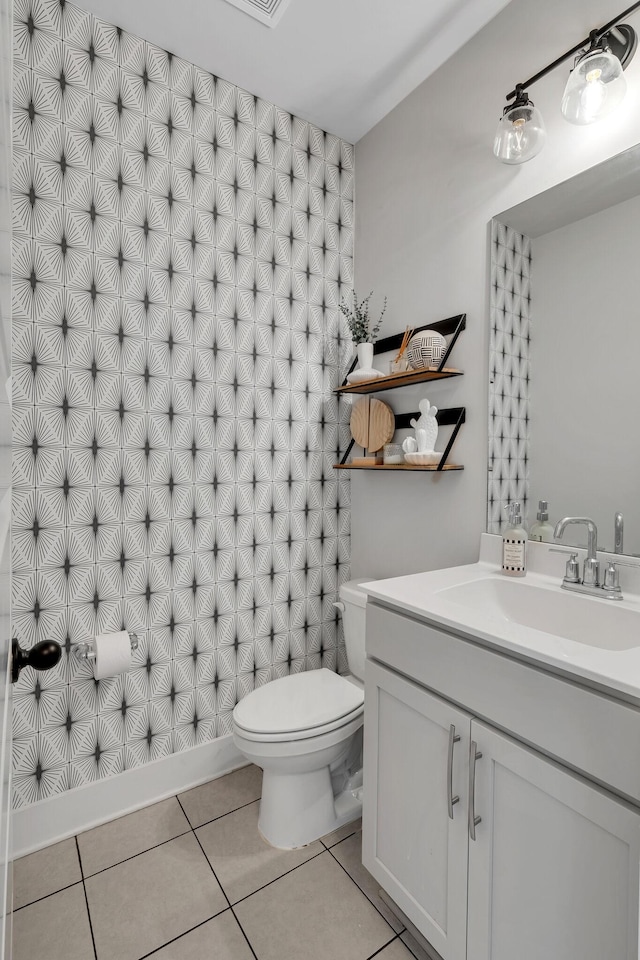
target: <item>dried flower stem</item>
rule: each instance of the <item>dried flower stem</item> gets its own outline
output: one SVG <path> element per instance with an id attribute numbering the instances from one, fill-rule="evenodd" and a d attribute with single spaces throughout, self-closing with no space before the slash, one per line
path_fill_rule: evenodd
<path id="1" fill-rule="evenodd" d="M 385 297 L 381 314 L 375 326 L 371 327 L 371 319 L 369 315 L 369 301 L 373 295 L 373 291 L 360 302 L 358 302 L 355 290 L 351 290 L 351 305 L 342 297 L 339 308 L 347 322 L 353 340 L 356 344 L 369 342 L 373 343 L 377 338 L 387 305 L 387 298 Z"/>

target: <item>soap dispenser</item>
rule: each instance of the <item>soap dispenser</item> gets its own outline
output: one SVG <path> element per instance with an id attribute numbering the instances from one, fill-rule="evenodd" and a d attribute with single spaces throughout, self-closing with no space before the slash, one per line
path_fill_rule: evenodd
<path id="1" fill-rule="evenodd" d="M 540 500 L 538 506 L 537 519 L 529 531 L 529 539 L 532 540 L 546 542 L 554 542 L 554 527 L 549 521 L 548 502 L 544 500 Z"/>
<path id="2" fill-rule="evenodd" d="M 528 536 L 521 517 L 521 505 L 517 500 L 507 506 L 508 523 L 503 535 L 502 570 L 505 575 L 515 577 L 523 577 L 526 573 L 526 552 Z"/>

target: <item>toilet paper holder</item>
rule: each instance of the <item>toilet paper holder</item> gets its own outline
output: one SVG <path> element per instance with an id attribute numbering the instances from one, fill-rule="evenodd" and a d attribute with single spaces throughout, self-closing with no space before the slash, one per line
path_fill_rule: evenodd
<path id="1" fill-rule="evenodd" d="M 96 652 L 95 643 L 92 639 L 78 643 L 74 645 L 74 654 L 77 659 L 84 662 L 96 659 Z M 128 632 L 132 652 L 137 650 L 139 645 L 139 640 L 137 634 L 129 631 Z"/>

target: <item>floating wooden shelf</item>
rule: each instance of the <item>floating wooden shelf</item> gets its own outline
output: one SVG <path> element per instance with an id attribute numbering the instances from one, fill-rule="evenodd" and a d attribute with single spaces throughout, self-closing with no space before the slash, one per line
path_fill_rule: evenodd
<path id="1" fill-rule="evenodd" d="M 446 368 L 441 371 L 421 369 L 387 375 L 358 383 L 346 384 L 338 388 L 334 392 L 339 395 L 348 394 L 370 394 L 429 381 L 439 380 L 463 375 L 463 371 L 452 368 Z"/>
<path id="2" fill-rule="evenodd" d="M 466 327 L 466 313 L 454 317 L 416 328 L 414 333 L 429 329 L 436 330 L 444 336 L 452 336 L 449 344 L 440 362 L 439 368 L 434 370 L 422 369 L 387 375 L 358 383 L 350 384 L 345 381 L 334 393 L 339 394 L 370 394 L 426 382 L 445 379 L 462 375 L 463 371 L 445 366 L 460 334 Z M 450 425 L 454 427 L 439 464 L 423 465 L 405 463 L 393 464 L 354 464 L 347 461 L 355 442 L 353 435 L 340 463 L 334 465 L 334 469 L 345 470 L 368 470 L 417 472 L 439 472 L 465 469 L 462 465 L 448 464 L 447 460 L 460 429 L 466 418 L 465 407 L 438 410 L 437 419 L 440 426 Z M 396 352 L 402 344 L 403 334 L 395 334 L 377 341 L 374 345 L 374 355 Z M 421 413 L 396 414 L 395 429 L 410 428 L 412 419 L 419 418 Z M 354 359 L 349 372 L 354 370 L 356 363 Z"/>
<path id="3" fill-rule="evenodd" d="M 450 464 L 446 464 L 439 470 L 436 464 L 429 465 L 399 464 L 375 464 L 369 465 L 353 464 L 347 463 L 334 464 L 334 469 L 343 470 L 356 470 L 399 471 L 410 472 L 414 471 L 431 472 L 460 471 L 464 469 L 464 465 Z"/>

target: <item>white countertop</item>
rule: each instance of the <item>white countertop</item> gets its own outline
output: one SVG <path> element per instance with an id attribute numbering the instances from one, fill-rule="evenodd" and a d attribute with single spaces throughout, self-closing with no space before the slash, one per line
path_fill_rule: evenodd
<path id="1" fill-rule="evenodd" d="M 561 583 L 566 557 L 549 554 L 549 544 L 529 544 L 530 569 L 525 578 L 516 581 L 570 597 L 573 603 L 586 604 L 585 611 L 594 611 L 593 604 L 600 608 L 596 613 L 606 623 L 606 610 L 611 610 L 613 619 L 618 615 L 612 608 L 618 608 L 635 637 L 634 617 L 638 617 L 638 645 L 620 649 L 607 649 L 519 624 L 500 612 L 452 602 L 445 591 L 449 588 L 489 578 L 505 579 L 499 564 L 501 538 L 483 534 L 480 559 L 477 563 L 365 583 L 361 586 L 370 597 L 412 615 L 495 648 L 610 691 L 640 702 L 640 562 L 637 569 L 621 568 L 620 576 L 624 597 L 622 601 L 592 598 L 561 590 Z M 621 611 L 628 611 L 632 616 L 625 616 Z"/>

